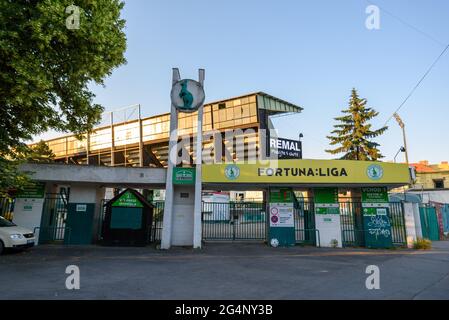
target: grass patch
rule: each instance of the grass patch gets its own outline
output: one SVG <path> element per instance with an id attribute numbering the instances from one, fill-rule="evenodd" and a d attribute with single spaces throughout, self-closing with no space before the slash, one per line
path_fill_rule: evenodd
<path id="1" fill-rule="evenodd" d="M 418 238 L 413 244 L 413 248 L 419 250 L 428 250 L 432 248 L 432 243 L 430 240 L 421 238 Z"/>

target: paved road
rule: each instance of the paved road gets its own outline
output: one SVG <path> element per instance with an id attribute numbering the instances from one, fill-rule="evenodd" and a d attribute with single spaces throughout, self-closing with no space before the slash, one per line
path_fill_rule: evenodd
<path id="1" fill-rule="evenodd" d="M 270 248 L 260 244 L 208 244 L 200 251 L 180 247 L 169 251 L 160 251 L 150 247 L 142 248 L 80 247 L 40 246 L 26 252 L 0 256 L 0 299 L 186 299 L 405 299 L 449 299 L 449 242 L 436 242 L 432 251 L 339 249 L 323 249 L 307 247 L 281 248 Z M 81 289 L 76 291 L 65 290 L 66 265 L 78 265 L 81 273 Z M 365 286 L 365 268 L 369 265 L 377 265 L 380 269 L 380 290 L 367 290 Z"/>

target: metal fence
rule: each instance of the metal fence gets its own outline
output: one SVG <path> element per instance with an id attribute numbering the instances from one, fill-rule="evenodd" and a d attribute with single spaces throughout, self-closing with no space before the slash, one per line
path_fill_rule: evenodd
<path id="1" fill-rule="evenodd" d="M 202 202 L 202 230 L 203 240 L 266 240 L 267 236 L 267 230 L 266 207 L 265 203 L 261 202 L 228 202 L 224 203 L 212 202 Z"/>
<path id="2" fill-rule="evenodd" d="M 67 213 L 67 209 L 68 199 L 66 195 L 60 194 L 47 194 L 44 202 L 42 216 L 41 226 L 35 230 L 39 229 L 39 243 L 42 244 L 63 241 L 66 234 L 66 232 L 70 232 L 66 227 Z"/>
<path id="3" fill-rule="evenodd" d="M 343 246 L 348 247 L 365 247 L 365 235 L 363 215 L 362 206 L 362 202 L 351 202 L 340 202 L 340 221 L 341 225 Z M 392 240 L 394 246 L 404 246 L 407 244 L 406 239 L 406 234 L 404 212 L 403 204 L 399 202 L 392 202 L 387 204 L 388 210 L 388 214 L 391 226 Z"/>
<path id="4" fill-rule="evenodd" d="M 318 234 L 315 228 L 315 220 L 314 203 L 309 201 L 300 201 L 295 204 L 294 214 L 295 232 L 295 239 L 298 244 L 316 245 L 317 241 Z"/>

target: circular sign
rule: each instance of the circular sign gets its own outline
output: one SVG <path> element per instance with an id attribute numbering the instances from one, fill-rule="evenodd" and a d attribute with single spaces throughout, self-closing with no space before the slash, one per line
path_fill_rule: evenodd
<path id="1" fill-rule="evenodd" d="M 275 216 L 275 215 L 271 217 L 271 222 L 273 223 L 277 223 L 279 220 L 278 216 Z"/>
<path id="2" fill-rule="evenodd" d="M 383 173 L 384 173 L 383 169 L 380 165 L 374 164 L 372 165 L 371 165 L 367 168 L 367 172 L 366 172 L 368 177 L 373 180 L 379 180 L 383 177 Z"/>
<path id="3" fill-rule="evenodd" d="M 274 215 L 278 215 L 279 213 L 279 212 L 278 208 L 275 207 L 271 209 L 271 214 Z"/>
<path id="4" fill-rule="evenodd" d="M 239 177 L 240 173 L 240 171 L 239 167 L 233 164 L 227 165 L 224 171 L 225 176 L 230 180 L 235 180 Z"/>
<path id="5" fill-rule="evenodd" d="M 195 112 L 203 104 L 205 99 L 205 95 L 203 87 L 200 83 L 194 80 L 188 79 L 180 80 L 173 85 L 171 92 L 171 100 L 172 104 L 176 107 L 176 109 L 182 112 L 188 112 L 186 113 Z"/>

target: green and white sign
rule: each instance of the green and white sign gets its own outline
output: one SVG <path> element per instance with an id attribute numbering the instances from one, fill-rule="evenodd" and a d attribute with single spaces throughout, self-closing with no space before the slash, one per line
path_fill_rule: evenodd
<path id="1" fill-rule="evenodd" d="M 176 185 L 194 185 L 195 183 L 196 172 L 195 168 L 179 168 L 175 167 L 173 171 L 173 184 Z"/>
<path id="2" fill-rule="evenodd" d="M 389 202 L 388 196 L 388 192 L 386 187 L 363 187 L 365 188 L 361 188 L 362 194 L 362 202 L 364 205 L 364 207 L 383 207 L 386 205 L 385 204 Z"/>
<path id="3" fill-rule="evenodd" d="M 22 192 L 18 193 L 16 198 L 44 198 L 45 194 L 45 184 L 43 183 L 35 183 L 35 185 L 27 187 L 26 186 Z"/>
<path id="4" fill-rule="evenodd" d="M 141 208 L 144 206 L 143 205 L 137 198 L 134 194 L 128 191 L 127 191 L 118 198 L 112 205 L 112 207 L 128 207 Z"/>
<path id="5" fill-rule="evenodd" d="M 338 192 L 338 188 L 315 188 L 314 191 L 315 213 L 318 214 L 334 214 L 339 215 Z"/>

